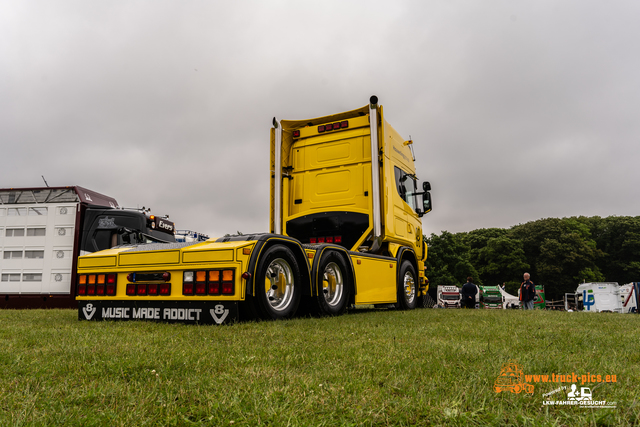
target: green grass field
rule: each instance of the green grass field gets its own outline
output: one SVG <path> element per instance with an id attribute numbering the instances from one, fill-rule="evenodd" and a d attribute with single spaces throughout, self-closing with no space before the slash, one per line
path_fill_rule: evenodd
<path id="1" fill-rule="evenodd" d="M 504 310 L 452 310 L 424 309 L 406 312 L 385 310 L 356 310 L 337 318 L 304 318 L 276 322 L 242 323 L 225 326 L 194 326 L 141 322 L 80 322 L 75 310 L 0 310 L 0 426 L 38 425 L 117 426 L 149 425 L 190 426 L 270 426 L 487 425 L 640 425 L 640 347 L 639 342 L 640 316 L 633 315 Z M 566 389 L 546 398 L 542 395 L 572 383 L 534 383 L 534 394 L 497 392 L 492 387 L 504 364 L 514 359 L 528 375 L 579 374 L 616 375 L 616 382 L 587 383 L 595 401 L 617 402 L 615 410 L 543 405 L 546 399 L 567 400 Z"/>

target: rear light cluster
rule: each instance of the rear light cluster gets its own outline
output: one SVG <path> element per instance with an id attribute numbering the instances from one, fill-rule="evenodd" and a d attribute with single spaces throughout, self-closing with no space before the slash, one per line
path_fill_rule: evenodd
<path id="1" fill-rule="evenodd" d="M 317 129 L 319 133 L 322 133 L 334 130 L 344 129 L 349 127 L 348 119 L 344 121 L 323 125 L 319 125 Z M 293 137 L 298 139 L 301 135 L 301 131 L 298 129 L 293 130 Z"/>
<path id="2" fill-rule="evenodd" d="M 336 244 L 342 243 L 342 237 L 340 236 L 326 236 L 324 237 L 314 237 L 310 238 L 310 242 L 311 244 L 322 243 L 338 243 Z"/>
<path id="3" fill-rule="evenodd" d="M 223 270 L 208 270 L 186 271 L 183 274 L 183 295 L 196 295 L 200 296 L 213 295 L 234 295 L 234 270 L 229 269 Z"/>
<path id="4" fill-rule="evenodd" d="M 167 296 L 171 295 L 171 283 L 128 283 L 126 289 L 126 296 Z"/>
<path id="5" fill-rule="evenodd" d="M 335 130 L 341 129 L 348 128 L 348 121 L 340 121 L 342 122 L 338 122 L 330 124 L 322 125 L 318 126 L 318 132 L 321 132 L 319 133 Z"/>
<path id="6" fill-rule="evenodd" d="M 171 283 L 165 283 L 171 280 L 171 272 L 137 272 L 127 274 L 127 281 L 129 282 L 126 287 L 126 296 L 167 296 L 171 295 Z M 148 282 L 166 282 L 164 283 L 146 283 Z"/>
<path id="7" fill-rule="evenodd" d="M 116 296 L 117 275 L 114 272 L 109 274 L 83 274 L 78 276 L 77 292 L 78 296 Z"/>

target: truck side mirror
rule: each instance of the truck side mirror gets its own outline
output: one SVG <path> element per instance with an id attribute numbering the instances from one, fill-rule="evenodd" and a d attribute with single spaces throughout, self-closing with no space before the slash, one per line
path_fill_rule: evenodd
<path id="1" fill-rule="evenodd" d="M 431 196 L 429 192 L 425 192 L 423 196 L 423 214 L 429 213 L 432 209 L 432 203 Z"/>
<path id="2" fill-rule="evenodd" d="M 423 191 L 426 192 L 430 191 L 431 189 L 431 187 L 430 182 L 426 181 L 424 182 L 423 183 Z"/>

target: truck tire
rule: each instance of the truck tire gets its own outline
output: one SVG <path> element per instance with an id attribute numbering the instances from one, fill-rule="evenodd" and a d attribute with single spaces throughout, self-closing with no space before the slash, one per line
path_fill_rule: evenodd
<path id="1" fill-rule="evenodd" d="M 351 286 L 351 275 L 347 264 L 342 256 L 334 251 L 328 251 L 322 257 L 318 265 L 319 276 L 317 301 L 320 313 L 326 315 L 340 315 L 346 310 L 350 298 Z"/>
<path id="2" fill-rule="evenodd" d="M 406 260 L 402 262 L 400 270 L 399 281 L 397 285 L 397 292 L 398 308 L 404 310 L 415 309 L 417 302 L 417 276 L 414 268 L 410 261 Z"/>
<path id="3" fill-rule="evenodd" d="M 266 250 L 259 263 L 257 270 L 256 283 L 256 292 L 254 304 L 260 315 L 263 319 L 272 320 L 291 318 L 296 313 L 300 300 L 300 288 L 301 278 L 298 264 L 292 251 L 284 245 L 275 245 Z"/>

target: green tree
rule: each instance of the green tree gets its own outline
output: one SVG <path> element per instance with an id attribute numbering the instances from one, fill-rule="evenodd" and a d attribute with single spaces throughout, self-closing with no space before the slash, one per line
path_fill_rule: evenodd
<path id="1" fill-rule="evenodd" d="M 530 268 L 530 264 L 526 260 L 522 242 L 507 236 L 502 236 L 488 240 L 485 246 L 479 250 L 478 258 L 475 264 L 483 281 L 490 284 L 500 284 L 504 282 L 517 282 L 521 281 L 522 274 Z"/>
<path id="2" fill-rule="evenodd" d="M 603 256 L 598 263 L 599 268 L 605 276 L 607 281 L 615 281 L 621 283 L 626 283 L 640 280 L 640 217 L 618 217 L 612 216 L 603 219 L 599 217 L 585 218 L 585 221 L 589 223 L 591 231 L 598 248 L 604 252 Z"/>
<path id="3" fill-rule="evenodd" d="M 512 229 L 514 237 L 522 241 L 526 259 L 531 266 L 531 272 L 533 281 L 544 285 L 548 298 L 557 299 L 564 297 L 564 293 L 573 292 L 579 283 L 586 279 L 580 273 L 587 274 L 591 277 L 604 278 L 596 262 L 605 255 L 597 247 L 596 242 L 591 238 L 589 226 L 582 220 L 575 218 L 547 218 L 516 226 Z"/>
<path id="4" fill-rule="evenodd" d="M 430 288 L 433 292 L 440 285 L 454 285 L 459 286 L 466 281 L 466 277 L 471 276 L 478 279 L 478 272 L 469 260 L 469 247 L 465 245 L 459 235 L 444 231 L 440 236 L 433 234 L 428 238 L 425 238 L 428 248 L 428 255 L 426 264 L 427 270 L 427 276 L 430 282 Z"/>

